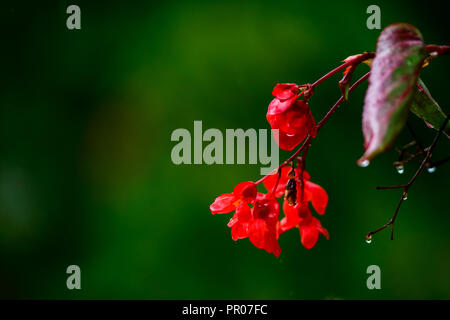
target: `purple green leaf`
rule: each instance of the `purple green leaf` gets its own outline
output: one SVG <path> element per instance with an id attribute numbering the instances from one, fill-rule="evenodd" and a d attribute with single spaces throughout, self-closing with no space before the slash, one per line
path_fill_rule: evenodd
<path id="1" fill-rule="evenodd" d="M 374 157 L 389 148 L 404 126 L 408 115 L 418 78 L 423 62 L 427 55 L 421 34 L 414 26 L 403 23 L 397 23 L 388 26 L 381 33 L 378 39 L 376 54 L 371 66 L 371 73 L 369 79 L 369 86 L 365 98 L 362 124 L 365 143 L 365 153 L 358 161 L 358 165 L 366 165 Z"/>
<path id="2" fill-rule="evenodd" d="M 419 79 L 412 102 L 411 106 L 411 110 L 415 115 L 424 120 L 429 127 L 439 130 L 443 124 L 446 118 L 446 115 L 431 95 L 429 91 L 421 79 Z M 450 123 L 447 123 L 444 133 L 450 138 Z"/>

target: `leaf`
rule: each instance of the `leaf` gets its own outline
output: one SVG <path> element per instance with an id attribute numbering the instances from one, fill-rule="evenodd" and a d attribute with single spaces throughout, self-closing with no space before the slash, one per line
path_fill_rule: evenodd
<path id="1" fill-rule="evenodd" d="M 370 66 L 370 64 L 374 56 L 374 52 L 366 52 L 350 56 L 343 60 L 345 61 L 343 62 L 350 63 L 344 71 L 343 74 L 343 78 L 338 82 L 342 95 L 347 102 L 348 99 L 349 90 L 353 74 L 357 67 L 361 62 L 366 64 Z"/>
<path id="2" fill-rule="evenodd" d="M 352 76 L 356 67 L 355 65 L 350 65 L 344 72 L 343 78 L 338 82 L 342 95 L 343 95 L 345 100 L 348 101 L 348 94 L 350 85 L 352 78 Z"/>
<path id="3" fill-rule="evenodd" d="M 374 157 L 389 148 L 404 126 L 408 115 L 414 91 L 423 62 L 427 55 L 420 32 L 414 26 L 403 23 L 391 24 L 383 30 L 378 38 L 376 55 L 371 64 L 371 73 L 369 79 L 369 86 L 366 93 L 362 121 L 362 125 L 365 143 L 365 153 L 358 161 L 359 165 L 365 166 Z"/>
<path id="4" fill-rule="evenodd" d="M 435 100 L 434 100 L 429 91 L 421 79 L 419 79 L 416 87 L 414 96 L 411 105 L 411 111 L 418 117 L 424 120 L 429 127 L 439 130 L 443 124 L 446 118 L 446 115 Z M 444 133 L 450 138 L 450 123 L 447 123 Z"/>

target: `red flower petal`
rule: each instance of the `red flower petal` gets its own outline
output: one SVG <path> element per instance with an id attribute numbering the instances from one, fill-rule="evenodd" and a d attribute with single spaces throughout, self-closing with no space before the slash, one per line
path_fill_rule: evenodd
<path id="1" fill-rule="evenodd" d="M 248 222 L 242 222 L 237 219 L 233 216 L 233 221 L 235 218 L 235 224 L 234 222 L 232 226 L 231 224 L 231 238 L 235 241 L 239 239 L 243 239 L 248 237 Z M 232 222 L 231 219 L 228 225 L 229 227 Z"/>
<path id="2" fill-rule="evenodd" d="M 314 247 L 317 242 L 320 233 L 325 236 L 328 241 L 329 237 L 329 232 L 324 228 L 323 228 L 319 220 L 313 217 L 299 224 L 301 239 L 302 244 L 305 248 L 310 249 Z"/>
<path id="3" fill-rule="evenodd" d="M 269 105 L 268 110 L 266 117 L 270 115 L 271 116 L 278 115 L 283 113 L 291 107 L 295 102 L 298 96 L 294 96 L 286 100 L 281 100 L 277 98 L 275 98 L 271 101 Z"/>
<path id="4" fill-rule="evenodd" d="M 310 195 L 310 199 L 314 208 L 318 213 L 322 215 L 325 213 L 327 204 L 328 204 L 328 196 L 325 190 L 320 186 L 316 184 L 306 180 L 305 185 L 305 189 L 307 190 Z"/>
<path id="5" fill-rule="evenodd" d="M 285 232 L 286 231 L 295 227 L 300 223 L 301 219 L 298 213 L 296 206 L 289 205 L 288 201 L 284 201 L 283 204 L 283 209 L 285 216 L 286 217 L 281 220 L 279 230 L 280 228 L 280 234 Z"/>
<path id="6" fill-rule="evenodd" d="M 233 211 L 237 208 L 234 204 L 238 199 L 231 193 L 225 193 L 216 198 L 214 202 L 210 205 L 210 209 L 212 214 L 219 214 L 228 213 Z"/>
<path id="7" fill-rule="evenodd" d="M 241 183 L 240 183 L 234 188 L 233 193 L 235 196 L 239 198 L 248 203 L 252 203 L 255 200 L 257 192 L 257 188 L 255 183 L 253 182 L 243 182 Z"/>
<path id="8" fill-rule="evenodd" d="M 277 237 L 276 226 L 270 226 L 262 219 L 254 219 L 249 226 L 249 238 L 252 244 L 258 248 L 266 250 L 269 253 L 273 253 L 277 258 L 281 252 L 281 249 L 277 241 Z"/>
<path id="9" fill-rule="evenodd" d="M 263 219 L 256 219 L 250 224 L 249 229 L 249 238 L 252 244 L 256 246 L 258 248 L 264 248 L 264 247 L 266 243 L 266 235 L 269 231 L 269 230 L 266 223 Z"/>
<path id="10" fill-rule="evenodd" d="M 277 84 L 273 90 L 272 95 L 281 100 L 285 100 L 291 98 L 297 94 L 299 90 L 299 86 L 295 84 L 291 83 L 285 83 L 281 84 Z"/>
<path id="11" fill-rule="evenodd" d="M 301 242 L 306 249 L 311 249 L 314 247 L 318 240 L 319 235 L 319 231 L 313 226 L 308 224 L 309 225 L 300 225 L 300 228 Z"/>
<path id="12" fill-rule="evenodd" d="M 241 201 L 241 204 L 237 207 L 236 212 L 230 221 L 229 220 L 228 226 L 231 227 L 231 231 L 232 239 L 236 241 L 236 240 L 241 239 L 248 237 L 248 224 L 252 218 L 251 211 L 247 204 Z"/>
<path id="13" fill-rule="evenodd" d="M 248 222 L 252 217 L 251 211 L 249 207 L 245 202 L 241 202 L 236 209 L 235 213 L 227 225 L 228 227 L 232 227 L 234 225 L 238 223 Z"/>
<path id="14" fill-rule="evenodd" d="M 266 194 L 258 193 L 253 209 L 252 214 L 253 212 L 253 218 L 257 219 L 261 219 L 265 220 L 268 224 L 274 225 L 278 222 L 279 214 L 280 207 L 278 202 L 274 196 L 270 194 Z"/>
<path id="15" fill-rule="evenodd" d="M 299 134 L 299 132 L 306 131 L 306 135 L 310 129 L 311 123 L 310 111 L 307 103 L 306 103 L 301 100 L 297 100 L 292 106 L 281 115 L 278 115 L 284 117 L 280 119 L 279 129 L 287 134 Z"/>
<path id="16" fill-rule="evenodd" d="M 236 241 L 240 239 L 243 239 L 248 237 L 248 224 L 237 224 L 231 227 L 231 235 L 233 240 Z"/>

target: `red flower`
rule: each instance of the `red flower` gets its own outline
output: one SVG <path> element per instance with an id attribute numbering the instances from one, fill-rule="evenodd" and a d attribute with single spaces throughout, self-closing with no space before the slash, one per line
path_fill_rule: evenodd
<path id="1" fill-rule="evenodd" d="M 216 198 L 214 202 L 210 206 L 210 210 L 212 214 L 218 214 L 228 213 L 234 211 L 242 201 L 246 203 L 252 203 L 256 200 L 257 191 L 255 183 L 251 182 L 241 182 L 234 188 L 233 193 L 227 193 L 223 194 Z"/>
<path id="2" fill-rule="evenodd" d="M 272 93 L 275 97 L 269 105 L 266 117 L 272 129 L 279 129 L 278 143 L 281 149 L 286 150 L 293 150 L 299 143 L 305 139 L 308 134 L 315 125 L 315 121 L 310 111 L 308 103 L 302 100 L 296 100 L 302 94 L 298 94 L 299 86 L 295 84 L 278 84 L 274 89 Z"/>
<path id="3" fill-rule="evenodd" d="M 256 193 L 256 186 L 254 183 L 246 182 L 237 185 L 232 194 L 224 194 L 218 197 L 210 207 L 212 213 L 227 213 L 236 210 L 228 225 L 231 229 L 232 240 L 249 238 L 250 242 L 258 248 L 266 250 L 268 253 L 272 253 L 277 257 L 281 254 L 281 249 L 278 244 L 278 233 L 279 203 L 273 195 L 269 194 Z M 254 204 L 251 209 L 248 204 Z"/>

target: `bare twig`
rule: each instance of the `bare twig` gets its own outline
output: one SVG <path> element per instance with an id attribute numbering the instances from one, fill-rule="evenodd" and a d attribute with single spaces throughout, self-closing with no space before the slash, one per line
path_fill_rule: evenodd
<path id="1" fill-rule="evenodd" d="M 426 155 L 422 162 L 420 166 L 415 173 L 408 183 L 404 185 L 385 187 L 377 187 L 378 190 L 385 189 L 403 189 L 403 192 L 395 210 L 393 216 L 386 224 L 379 228 L 373 231 L 369 232 L 366 236 L 366 240 L 370 241 L 373 235 L 385 229 L 390 226 L 392 226 L 391 236 L 391 240 L 393 240 L 393 230 L 394 224 L 398 214 L 401 205 L 406 198 L 409 190 L 416 180 L 418 176 L 423 170 L 426 166 L 432 154 L 432 151 L 436 145 L 446 126 L 449 120 L 450 115 L 447 115 L 447 117 L 442 125 L 439 130 L 430 146 L 427 149 Z"/>

